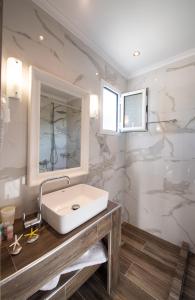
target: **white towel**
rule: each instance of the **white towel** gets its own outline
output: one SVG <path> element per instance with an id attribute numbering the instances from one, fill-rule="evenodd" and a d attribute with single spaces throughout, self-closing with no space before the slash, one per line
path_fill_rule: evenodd
<path id="1" fill-rule="evenodd" d="M 100 241 L 99 241 L 83 254 L 80 258 L 75 261 L 69 266 L 64 269 L 60 274 L 56 276 L 46 284 L 42 287 L 39 289 L 43 291 L 50 290 L 51 290 L 56 287 L 59 281 L 61 275 L 70 272 L 81 269 L 88 266 L 99 264 L 103 263 L 107 261 L 107 253 L 105 248 L 102 242 Z"/>

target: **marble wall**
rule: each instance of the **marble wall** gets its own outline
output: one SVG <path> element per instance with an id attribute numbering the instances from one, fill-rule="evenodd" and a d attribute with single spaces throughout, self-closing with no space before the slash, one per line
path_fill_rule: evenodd
<path id="1" fill-rule="evenodd" d="M 147 87 L 149 88 L 149 128 L 148 132 L 140 133 L 128 133 L 126 136 L 126 197 L 125 201 L 126 207 L 129 212 L 129 219 L 133 224 L 174 243 L 179 244 L 184 240 L 190 243 L 191 248 L 195 253 L 195 56 L 135 78 L 129 81 L 128 86 L 130 90 L 134 90 Z M 160 122 L 158 121 L 176 120 L 168 122 Z"/>
<path id="2" fill-rule="evenodd" d="M 3 138 L 1 143 L 0 164 L 0 206 L 7 205 L 13 203 L 17 204 L 17 216 L 19 216 L 24 209 L 28 212 L 35 208 L 38 188 L 30 188 L 26 185 L 27 151 L 27 113 L 28 69 L 31 64 L 37 67 L 67 80 L 93 94 L 99 94 L 100 90 L 100 80 L 104 79 L 124 92 L 127 86 L 127 80 L 117 71 L 63 27 L 54 20 L 29 0 L 5 0 L 3 20 L 3 76 L 4 80 L 2 88 L 2 94 L 5 95 L 5 65 L 7 57 L 12 56 L 22 60 L 23 64 L 24 79 L 23 94 L 21 101 L 10 101 L 11 122 L 6 124 L 1 123 L 1 138 Z M 99 134 L 99 121 L 96 119 L 91 119 L 90 124 L 90 171 L 88 176 L 72 180 L 73 184 L 80 182 L 86 182 L 109 191 L 111 199 L 122 203 L 123 199 L 124 187 L 123 174 L 124 176 L 124 152 L 125 136 L 104 136 Z M 63 183 L 50 185 L 52 190 L 61 187 Z M 41 42 L 38 35 L 43 35 L 45 39 Z"/>
<path id="3" fill-rule="evenodd" d="M 89 175 L 74 179 L 71 183 L 85 182 L 109 191 L 111 199 L 122 204 L 124 219 L 150 232 L 177 244 L 184 240 L 190 243 L 191 249 L 195 252 L 195 137 L 195 56 L 128 81 L 122 75 L 74 36 L 29 0 L 5 0 L 3 28 L 3 78 L 5 78 L 5 65 L 7 57 L 12 56 L 22 60 L 24 77 L 23 96 L 21 101 L 10 101 L 11 123 L 1 123 L 0 130 L 0 198 L 1 206 L 13 203 L 17 204 L 17 216 L 21 215 L 23 210 L 32 211 L 35 207 L 38 188 L 30 188 L 26 185 L 27 151 L 27 113 L 28 69 L 31 64 L 71 82 L 94 94 L 99 94 L 100 80 L 104 79 L 122 91 L 132 90 L 149 87 L 149 122 L 163 121 L 177 119 L 173 122 L 150 123 L 148 132 L 140 133 L 128 133 L 112 136 L 99 134 L 99 119 L 90 119 L 90 162 Z M 61 187 L 63 183 L 51 185 L 51 190 Z M 5 95 L 5 80 L 2 87 L 2 95 Z M 46 38 L 41 42 L 38 35 L 42 35 Z"/>

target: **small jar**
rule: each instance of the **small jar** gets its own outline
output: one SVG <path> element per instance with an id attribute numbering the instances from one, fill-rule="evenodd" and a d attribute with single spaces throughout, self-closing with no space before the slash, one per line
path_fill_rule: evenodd
<path id="1" fill-rule="evenodd" d="M 0 210 L 2 223 L 5 224 L 12 224 L 12 225 L 14 224 L 15 212 L 15 206 L 9 206 L 5 207 Z"/>
<path id="2" fill-rule="evenodd" d="M 11 225 L 11 224 L 7 226 L 6 229 L 7 240 L 9 241 L 13 239 L 14 234 L 13 225 Z"/>

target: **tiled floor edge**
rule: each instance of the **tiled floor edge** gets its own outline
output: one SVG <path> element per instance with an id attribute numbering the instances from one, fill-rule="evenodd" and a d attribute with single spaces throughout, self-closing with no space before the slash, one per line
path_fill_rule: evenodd
<path id="1" fill-rule="evenodd" d="M 174 275 L 170 290 L 168 300 L 177 300 L 181 299 L 182 295 L 183 288 L 185 276 L 187 265 L 188 256 L 189 252 L 189 244 L 185 242 L 183 242 L 181 247 L 178 261 L 175 272 L 175 277 Z"/>

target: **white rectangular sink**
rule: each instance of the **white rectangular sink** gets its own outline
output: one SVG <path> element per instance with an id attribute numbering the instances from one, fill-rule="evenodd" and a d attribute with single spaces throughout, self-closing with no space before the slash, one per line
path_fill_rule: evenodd
<path id="1" fill-rule="evenodd" d="M 84 184 L 81 184 L 46 194 L 42 196 L 42 215 L 44 220 L 58 232 L 64 234 L 69 232 L 93 217 L 105 209 L 106 209 L 108 201 L 108 192 L 98 188 L 88 185 Z"/>

